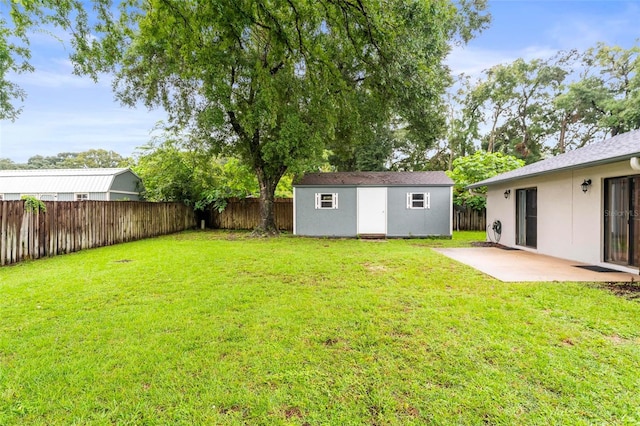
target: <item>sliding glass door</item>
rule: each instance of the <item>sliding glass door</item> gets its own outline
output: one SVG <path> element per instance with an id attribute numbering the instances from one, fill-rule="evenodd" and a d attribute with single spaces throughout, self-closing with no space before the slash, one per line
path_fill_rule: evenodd
<path id="1" fill-rule="evenodd" d="M 640 176 L 605 179 L 604 232 L 604 261 L 623 265 L 640 266 Z"/>
<path id="2" fill-rule="evenodd" d="M 516 244 L 523 246 L 537 248 L 537 188 L 528 188 L 526 189 L 518 189 L 516 192 Z"/>

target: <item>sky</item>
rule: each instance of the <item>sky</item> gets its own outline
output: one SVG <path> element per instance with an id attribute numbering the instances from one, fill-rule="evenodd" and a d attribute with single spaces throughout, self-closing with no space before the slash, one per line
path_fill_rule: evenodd
<path id="1" fill-rule="evenodd" d="M 35 155 L 49 156 L 62 152 L 78 152 L 93 149 L 113 150 L 125 157 L 135 153 L 136 149 L 149 143 L 158 122 L 165 119 L 166 114 L 160 110 L 149 111 L 143 106 L 132 108 L 122 106 L 115 100 L 109 79 L 105 78 L 96 83 L 87 77 L 72 76 L 72 66 L 68 58 L 69 52 L 62 42 L 46 34 L 38 33 L 31 39 L 33 55 L 32 63 L 36 68 L 35 72 L 16 76 L 13 80 L 27 92 L 27 98 L 22 105 L 22 114 L 14 121 L 0 120 L 0 158 L 8 158 L 20 164 Z M 637 43 L 640 34 L 640 0 L 489 0 L 489 11 L 493 17 L 489 27 L 466 45 L 454 47 L 446 61 L 454 74 L 479 75 L 483 70 L 500 63 L 507 63 L 518 59 L 548 58 L 560 50 L 576 49 L 583 51 L 601 42 L 628 48 Z"/>

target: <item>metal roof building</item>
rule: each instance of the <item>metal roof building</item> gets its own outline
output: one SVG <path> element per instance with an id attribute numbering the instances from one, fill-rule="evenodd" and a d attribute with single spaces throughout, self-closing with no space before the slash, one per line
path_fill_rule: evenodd
<path id="1" fill-rule="evenodd" d="M 18 200 L 25 195 L 34 196 L 39 199 L 47 201 L 71 201 L 94 200 L 104 201 L 123 200 L 141 200 L 140 193 L 142 189 L 142 183 L 140 178 L 128 168 L 105 168 L 101 169 L 45 169 L 23 170 L 0 170 L 0 200 Z"/>

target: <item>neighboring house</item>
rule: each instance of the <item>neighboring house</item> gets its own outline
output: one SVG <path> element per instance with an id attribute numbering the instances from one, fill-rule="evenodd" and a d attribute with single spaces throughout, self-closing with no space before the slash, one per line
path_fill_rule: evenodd
<path id="1" fill-rule="evenodd" d="M 0 200 L 18 200 L 23 196 L 33 196 L 44 201 L 72 201 L 95 200 L 103 201 L 130 200 L 141 200 L 142 183 L 140 178 L 128 168 L 104 168 L 102 169 L 44 169 L 22 170 L 0 170 Z"/>
<path id="2" fill-rule="evenodd" d="M 340 173 L 322 173 L 306 174 L 299 183 L 294 184 L 294 234 L 306 236 L 326 236 L 345 237 L 366 236 L 389 237 L 413 237 L 436 236 L 452 237 L 452 193 L 453 181 L 443 172 L 342 172 Z"/>
<path id="3" fill-rule="evenodd" d="M 469 189 L 487 185 L 487 221 L 489 225 L 488 236 L 494 240 L 491 224 L 498 219 L 501 223 L 501 244 L 539 253 L 619 270 L 637 273 L 640 261 L 640 130 L 636 130 L 505 173 L 469 186 Z"/>

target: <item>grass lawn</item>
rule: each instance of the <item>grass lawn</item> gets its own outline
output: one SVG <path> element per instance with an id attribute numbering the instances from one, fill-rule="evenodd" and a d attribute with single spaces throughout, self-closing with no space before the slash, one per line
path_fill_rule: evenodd
<path id="1" fill-rule="evenodd" d="M 246 234 L 191 232 L 0 268 L 0 425 L 27 424 L 57 425 L 112 424 L 318 425 L 497 424 L 547 425 L 640 424 L 640 303 L 621 298 L 593 284 L 565 283 L 502 283 L 430 250 L 435 246 L 464 246 L 483 237 L 478 233 L 458 233 L 453 240 L 392 240 L 384 242 L 283 237 L 276 239 L 249 239 Z"/>

